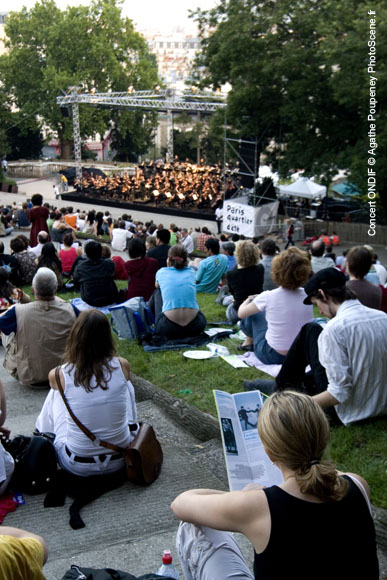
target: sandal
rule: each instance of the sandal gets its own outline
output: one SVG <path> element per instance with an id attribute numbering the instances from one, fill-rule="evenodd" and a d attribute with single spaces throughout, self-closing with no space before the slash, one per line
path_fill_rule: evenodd
<path id="1" fill-rule="evenodd" d="M 245 345 L 241 344 L 237 346 L 237 350 L 241 351 L 252 352 L 253 352 L 254 348 L 254 345 L 252 344 Z"/>

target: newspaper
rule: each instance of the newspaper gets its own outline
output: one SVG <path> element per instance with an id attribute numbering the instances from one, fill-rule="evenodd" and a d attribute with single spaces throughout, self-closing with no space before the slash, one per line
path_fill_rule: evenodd
<path id="1" fill-rule="evenodd" d="M 278 485 L 283 482 L 282 473 L 270 460 L 265 451 L 257 430 L 258 415 L 263 404 L 263 397 L 259 390 L 232 394 L 214 389 L 214 395 L 220 424 L 230 491 L 242 490 L 247 484 L 253 482 L 265 486 Z"/>

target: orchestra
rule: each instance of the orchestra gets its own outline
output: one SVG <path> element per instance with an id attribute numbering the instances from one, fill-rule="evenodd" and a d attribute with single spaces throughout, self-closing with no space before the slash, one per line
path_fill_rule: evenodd
<path id="1" fill-rule="evenodd" d="M 104 177 L 100 175 L 91 173 L 74 182 L 74 186 L 77 192 L 87 196 L 122 202 L 127 202 L 188 209 L 214 210 L 220 200 L 232 197 L 239 188 L 235 181 L 232 170 L 226 165 L 226 171 L 222 170 L 220 164 L 212 166 L 206 165 L 202 162 L 198 165 L 180 161 L 176 159 L 171 163 L 159 161 L 143 162 L 137 167 L 134 175 L 129 175 L 125 171 L 122 175 L 116 174 Z"/>

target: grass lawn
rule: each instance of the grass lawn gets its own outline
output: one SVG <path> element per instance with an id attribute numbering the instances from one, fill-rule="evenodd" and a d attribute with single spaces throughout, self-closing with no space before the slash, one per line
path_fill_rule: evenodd
<path id="1" fill-rule="evenodd" d="M 117 349 L 120 355 L 129 360 L 133 372 L 175 396 L 183 399 L 201 410 L 216 416 L 216 412 L 212 390 L 216 388 L 233 393 L 243 391 L 243 380 L 268 377 L 254 368 L 235 369 L 221 359 L 194 360 L 185 358 L 180 351 L 171 351 L 147 353 L 134 341 L 116 339 Z M 370 483 L 372 494 L 372 501 L 376 506 L 387 508 L 387 488 L 385 484 L 387 473 L 387 417 L 366 424 L 344 427 L 333 428 L 330 450 L 330 454 L 340 470 L 359 473 Z M 225 320 L 225 308 L 214 303 L 215 295 L 198 294 L 198 302 L 208 321 L 213 322 Z M 237 349 L 238 341 L 228 339 L 221 341 L 222 345 L 227 346 L 231 354 L 241 354 Z M 58 294 L 67 300 L 79 295 L 76 293 Z M 117 282 L 119 288 L 126 287 L 126 282 Z M 27 293 L 31 294 L 31 288 L 23 288 Z M 320 316 L 316 310 L 315 315 Z"/>

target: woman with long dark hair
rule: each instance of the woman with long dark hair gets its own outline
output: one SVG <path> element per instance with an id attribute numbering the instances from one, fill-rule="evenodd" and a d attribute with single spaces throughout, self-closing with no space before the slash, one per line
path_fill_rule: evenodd
<path id="1" fill-rule="evenodd" d="M 282 472 L 283 484 L 267 487 L 251 484 L 245 490 L 229 492 L 201 489 L 193 489 L 178 496 L 172 504 L 172 511 L 183 521 L 178 532 L 177 543 L 185 580 L 224 580 L 235 578 L 242 580 L 275 580 L 289 578 L 300 580 L 317 580 L 351 578 L 375 580 L 379 577 L 374 526 L 369 498 L 369 489 L 365 480 L 358 475 L 339 472 L 325 456 L 330 436 L 328 420 L 315 400 L 307 395 L 290 391 L 276 392 L 267 399 L 259 413 L 258 432 L 268 457 Z M 229 532 L 243 533 L 254 546 L 254 575 L 247 567 L 235 539 Z M 257 457 L 257 465 L 261 468 L 261 459 Z"/>
<path id="2" fill-rule="evenodd" d="M 37 270 L 42 267 L 48 268 L 54 272 L 57 278 L 58 289 L 60 290 L 63 286 L 62 267 L 62 263 L 57 254 L 56 248 L 52 242 L 46 242 L 42 248 L 41 254 L 36 261 L 37 266 Z"/>
<path id="3" fill-rule="evenodd" d="M 130 381 L 130 364 L 124 359 L 117 356 L 108 318 L 98 310 L 92 309 L 82 313 L 75 322 L 70 333 L 63 358 L 64 363 L 60 368 L 60 381 L 68 402 L 75 416 L 99 439 L 104 440 L 121 447 L 128 447 L 135 433 L 128 428 L 128 423 L 136 422 L 136 409 L 134 389 Z M 81 430 L 69 415 L 58 389 L 54 369 L 49 374 L 50 390 L 36 424 L 37 430 L 56 433 L 55 444 L 59 462 L 64 469 L 72 473 L 84 476 L 101 473 L 111 473 L 124 468 L 124 460 L 122 456 L 92 442 Z"/>

